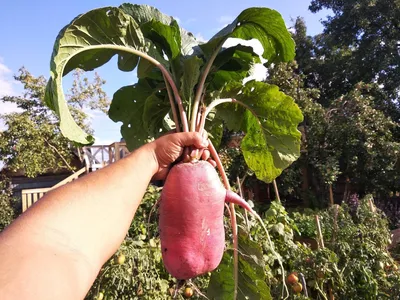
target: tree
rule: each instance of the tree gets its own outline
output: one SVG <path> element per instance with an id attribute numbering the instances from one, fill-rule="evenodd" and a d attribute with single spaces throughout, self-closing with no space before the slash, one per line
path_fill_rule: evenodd
<path id="1" fill-rule="evenodd" d="M 350 191 L 362 194 L 371 193 L 380 193 L 388 190 L 393 191 L 398 189 L 396 170 L 397 157 L 400 150 L 400 145 L 393 133 L 399 126 L 380 110 L 375 108 L 375 104 L 379 101 L 379 87 L 375 84 L 369 84 L 359 83 L 349 92 L 333 100 L 327 108 L 317 102 L 319 98 L 319 90 L 304 87 L 303 76 L 297 73 L 298 65 L 291 63 L 280 63 L 269 70 L 270 75 L 268 81 L 281 87 L 284 92 L 293 97 L 302 110 L 304 117 L 304 121 L 301 125 L 303 134 L 302 147 L 302 155 L 296 163 L 285 171 L 280 181 L 284 185 L 282 190 L 285 191 L 290 187 L 293 192 L 297 193 L 297 198 L 304 199 L 306 190 L 311 187 L 315 195 L 322 199 L 327 199 L 326 186 L 330 187 L 339 180 L 346 183 L 343 198 L 348 198 Z M 295 191 L 298 186 L 302 186 L 301 195 L 299 190 Z"/>
<path id="2" fill-rule="evenodd" d="M 347 1 L 335 0 L 313 0 L 309 8 L 313 12 L 317 12 L 323 9 L 330 9 L 333 13 L 323 22 L 324 32 L 312 38 L 305 35 L 305 23 L 298 18 L 295 26 L 296 30 L 295 39 L 298 45 L 298 54 L 297 58 L 301 71 L 307 75 L 307 85 L 321 89 L 321 103 L 327 105 L 333 100 L 351 91 L 358 82 L 376 83 L 381 91 L 380 98 L 375 99 L 378 103 L 372 103 L 373 107 L 377 104 L 382 111 L 396 122 L 400 121 L 400 110 L 398 105 L 400 74 L 400 20 L 400 2 L 396 0 L 381 1 L 371 0 L 351 0 Z"/>
<path id="3" fill-rule="evenodd" d="M 44 103 L 46 80 L 43 76 L 35 77 L 25 68 L 21 68 L 14 79 L 23 84 L 24 92 L 22 96 L 5 96 L 0 101 L 14 103 L 23 111 L 0 115 L 0 119 L 4 122 L 6 129 L 0 133 L 0 155 L 7 168 L 13 171 L 23 169 L 26 176 L 33 177 L 51 170 L 56 171 L 61 169 L 74 170 L 72 165 L 73 153 L 73 144 L 60 134 L 58 117 Z M 90 124 L 88 116 L 83 109 L 98 109 L 104 111 L 110 103 L 101 86 L 106 82 L 96 74 L 93 82 L 81 77 L 82 71 L 76 70 L 74 74 L 74 80 L 68 98 L 68 104 L 76 121 L 90 132 Z"/>
<path id="4" fill-rule="evenodd" d="M 18 209 L 17 209 L 15 200 L 12 196 L 12 191 L 11 187 L 10 182 L 4 175 L 0 174 L 0 232 L 13 221 Z"/>

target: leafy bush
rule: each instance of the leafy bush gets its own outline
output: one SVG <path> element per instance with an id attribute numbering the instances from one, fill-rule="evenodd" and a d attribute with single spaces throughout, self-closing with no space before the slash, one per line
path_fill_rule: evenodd
<path id="1" fill-rule="evenodd" d="M 373 211 L 375 207 L 371 206 L 371 197 L 368 196 L 358 201 L 358 206 L 345 204 L 333 207 L 324 211 L 318 212 L 321 222 L 323 236 L 326 248 L 312 251 L 306 247 L 301 246 L 296 254 L 297 257 L 295 267 L 298 272 L 302 272 L 306 278 L 307 284 L 311 292 L 317 299 L 327 297 L 329 288 L 337 299 L 397 299 L 400 295 L 400 274 L 396 263 L 386 248 L 391 243 L 387 220 L 380 210 Z M 297 222 L 300 233 L 312 237 L 316 231 L 314 217 L 316 213 L 312 213 L 305 217 L 297 213 L 293 217 Z"/>
<path id="2" fill-rule="evenodd" d="M 274 201 L 262 217 L 270 234 L 273 246 L 282 261 L 286 274 L 297 271 L 300 282 L 303 275 L 306 283 L 301 293 L 295 293 L 293 285 L 289 285 L 290 299 L 328 299 L 331 292 L 337 299 L 394 299 L 400 296 L 400 274 L 396 263 L 387 250 L 390 240 L 390 233 L 387 220 L 380 210 L 371 211 L 370 196 L 358 201 L 358 206 L 351 207 L 346 204 L 319 211 L 306 210 L 289 214 L 279 202 Z M 105 264 L 86 299 L 171 299 L 177 283 L 165 270 L 161 257 L 156 218 L 156 213 L 149 217 L 150 211 L 159 198 L 160 189 L 150 185 L 130 227 L 128 235 L 115 255 Z M 239 232 L 239 267 L 246 271 L 239 273 L 239 295 L 242 290 L 256 299 L 277 299 L 281 297 L 283 284 L 282 275 L 277 258 L 267 241 L 266 233 L 256 219 L 238 212 Z M 218 269 L 211 274 L 193 280 L 193 284 L 211 299 L 215 298 L 222 289 L 226 296 L 233 289 L 233 278 L 232 245 L 228 242 L 224 257 Z M 320 219 L 325 248 L 312 249 L 307 245 L 296 242 L 296 236 L 317 238 L 315 219 L 317 213 Z M 231 240 L 231 230 L 226 222 L 227 241 Z M 178 291 L 178 300 L 183 298 L 182 291 Z M 202 297 L 195 293 L 195 300 Z M 308 298 L 303 294 L 306 287 Z M 147 227 L 148 219 L 152 221 Z M 252 290 L 255 286 L 260 289 Z"/>
<path id="3" fill-rule="evenodd" d="M 17 208 L 16 207 L 17 202 L 15 198 L 12 197 L 12 191 L 11 187 L 10 182 L 6 177 L 2 176 L 0 178 L 0 232 L 13 221 L 17 214 L 16 213 Z"/>

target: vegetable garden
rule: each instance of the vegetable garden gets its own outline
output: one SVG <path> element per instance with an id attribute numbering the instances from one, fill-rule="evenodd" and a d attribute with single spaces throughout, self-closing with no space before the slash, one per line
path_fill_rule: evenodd
<path id="1" fill-rule="evenodd" d="M 149 6 L 125 3 L 120 6 L 95 9 L 78 16 L 61 30 L 55 42 L 51 60 L 51 76 L 46 86 L 45 102 L 59 117 L 61 134 L 78 145 L 93 143 L 93 137 L 78 126 L 66 103 L 62 83 L 63 77 L 76 69 L 92 71 L 118 56 L 118 69 L 124 72 L 137 71 L 137 83 L 122 87 L 114 93 L 108 114 L 113 121 L 122 123 L 121 133 L 131 151 L 169 132 L 196 131 L 209 136 L 209 149 L 185 149 L 181 161 L 174 165 L 162 187 L 149 186 L 125 239 L 117 252 L 103 267 L 86 298 L 91 299 L 291 299 L 394 299 L 400 298 L 400 272 L 396 260 L 398 248 L 390 248 L 392 241 L 388 213 L 375 201 L 388 187 L 383 179 L 379 178 L 377 164 L 384 162 L 386 174 L 395 174 L 397 161 L 390 159 L 397 156 L 400 146 L 393 138 L 397 133 L 397 124 L 391 110 L 377 99 L 384 99 L 377 85 L 360 82 L 338 95 L 331 94 L 313 81 L 305 66 L 303 49 L 310 49 L 312 41 L 305 35 L 305 25 L 298 19 L 295 25 L 296 34 L 291 34 L 278 11 L 266 8 L 249 8 L 240 13 L 237 18 L 206 42 L 199 42 L 191 33 L 180 27 L 176 20 Z M 273 188 L 270 202 L 245 199 L 255 184 Z M 257 63 L 269 69 L 266 81 L 249 80 Z M 342 202 L 334 200 L 335 185 L 340 179 L 345 182 Z M 364 192 L 360 197 L 352 191 L 352 178 Z M 319 100 L 320 95 L 334 97 L 328 105 Z M 228 143 L 234 134 L 239 137 L 239 144 L 233 146 Z M 303 205 L 286 205 L 286 198 L 295 202 L 300 199 Z M 213 162 L 205 162 L 205 151 L 209 151 Z M 0 193 L 0 205 L 6 207 L 6 199 Z M 369 175 L 373 180 L 373 188 L 366 185 Z M 12 211 L 7 208 L 7 224 Z M 316 46 L 313 53 L 324 50 Z M 375 122 L 369 122 L 369 116 L 374 116 Z M 396 191 L 397 185 L 389 187 Z"/>

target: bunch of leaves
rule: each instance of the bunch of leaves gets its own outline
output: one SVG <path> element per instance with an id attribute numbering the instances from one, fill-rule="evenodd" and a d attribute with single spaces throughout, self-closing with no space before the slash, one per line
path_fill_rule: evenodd
<path id="1" fill-rule="evenodd" d="M 261 244 L 252 240 L 247 230 L 244 226 L 244 220 L 242 215 L 239 227 L 239 267 L 238 290 L 238 299 L 272 299 L 270 289 L 267 280 L 267 275 L 265 271 L 265 265 L 266 263 Z M 211 299 L 233 299 L 234 292 L 233 259 L 232 243 L 228 243 L 220 265 L 211 275 L 207 289 L 207 296 Z"/>
<path id="2" fill-rule="evenodd" d="M 299 229 L 308 228 L 312 219 L 317 213 L 320 218 L 325 247 L 316 251 L 298 251 L 299 258 L 296 262 L 296 270 L 303 273 L 312 292 L 317 292 L 321 299 L 328 296 L 328 289 L 332 289 L 333 295 L 340 299 L 392 299 L 400 294 L 398 266 L 391 256 L 387 249 L 390 242 L 390 234 L 387 221 L 380 210 L 372 211 L 369 196 L 362 199 L 354 215 L 351 208 L 345 204 L 311 214 L 312 218 L 296 218 Z M 299 225 L 302 220 L 307 224 Z M 304 234 L 309 234 L 310 230 Z"/>
<path id="3" fill-rule="evenodd" d="M 2 102 L 15 104 L 20 111 L 7 114 L 0 114 L 0 118 L 6 129 L 0 133 L 0 155 L 1 159 L 8 169 L 12 171 L 24 170 L 25 176 L 32 177 L 51 171 L 56 172 L 60 170 L 74 171 L 74 167 L 72 163 L 74 157 L 73 152 L 74 148 L 71 142 L 60 133 L 59 120 L 55 113 L 44 104 L 46 81 L 43 76 L 35 77 L 26 68 L 21 68 L 14 79 L 23 85 L 24 91 L 21 96 L 6 96 L 0 99 Z M 89 130 L 89 124 L 88 117 L 82 110 L 89 107 L 96 109 L 109 105 L 101 88 L 104 82 L 97 74 L 93 82 L 85 78 L 80 77 L 80 72 L 76 70 L 71 93 L 68 97 L 68 103 L 78 123 Z M 103 101 L 97 102 L 94 96 L 96 92 Z M 92 106 L 90 101 L 96 101 L 97 106 Z"/>
<path id="4" fill-rule="evenodd" d="M 264 214 L 262 218 L 270 235 L 272 246 L 268 243 L 268 238 L 265 231 L 257 220 L 251 216 L 246 217 L 243 215 L 239 215 L 239 222 L 241 230 L 247 234 L 248 240 L 257 245 L 259 250 L 259 261 L 264 273 L 263 279 L 269 286 L 272 299 L 281 297 L 283 281 L 282 280 L 282 271 L 279 266 L 278 260 L 281 260 L 285 271 L 287 272 L 291 270 L 295 259 L 294 252 L 297 246 L 294 240 L 294 232 L 297 231 L 297 227 L 284 208 L 279 201 L 273 201 L 268 209 Z"/>
<path id="5" fill-rule="evenodd" d="M 296 193 L 296 198 L 302 200 L 307 190 L 297 188 L 301 186 L 311 190 L 320 200 L 325 202 L 320 207 L 326 206 L 327 192 L 326 186 L 347 181 L 347 191 L 364 195 L 368 193 L 387 195 L 387 190 L 394 191 L 398 188 L 398 156 L 400 145 L 395 135 L 399 125 L 386 115 L 382 108 L 380 90 L 376 84 L 357 83 L 348 93 L 330 101 L 329 106 L 325 107 L 320 104 L 319 90 L 304 85 L 305 75 L 301 73 L 298 65 L 294 63 L 282 63 L 270 68 L 268 82 L 279 85 L 283 91 L 294 98 L 296 102 L 301 108 L 304 115 L 304 120 L 301 125 L 302 137 L 302 157 L 288 169 L 294 168 L 293 172 L 284 172 L 281 181 L 284 185 L 280 187 L 283 191 L 289 190 L 292 183 L 292 191 Z M 305 176 L 295 177 L 291 174 L 301 174 Z M 349 196 L 345 193 L 341 198 L 345 199 Z"/>
<path id="6" fill-rule="evenodd" d="M 369 84 L 375 82 L 380 85 L 383 96 L 380 100 L 385 103 L 381 110 L 395 121 L 399 121 L 399 110 L 398 101 L 399 95 L 398 83 L 400 78 L 398 54 L 400 35 L 398 28 L 399 24 L 400 6 L 399 1 L 353 0 L 346 1 L 334 0 L 313 0 L 308 8 L 314 13 L 326 9 L 332 12 L 322 23 L 324 27 L 323 33 L 312 38 L 312 43 L 308 45 L 309 55 L 305 61 L 301 60 L 301 68 L 310 75 L 310 84 L 317 85 L 325 96 L 322 100 L 329 101 L 349 92 L 358 82 L 362 81 Z"/>
<path id="7" fill-rule="evenodd" d="M 18 211 L 17 203 L 16 199 L 12 195 L 12 189 L 10 180 L 6 177 L 4 175 L 0 175 L 0 232 L 7 226 L 16 218 Z"/>
<path id="8" fill-rule="evenodd" d="M 116 122 L 122 121 L 121 133 L 131 150 L 164 133 L 172 128 L 185 131 L 190 123 L 191 130 L 199 130 L 200 116 L 205 118 L 205 128 L 216 146 L 220 142 L 224 125 L 230 130 L 242 131 L 246 133 L 241 146 L 246 163 L 256 174 L 260 180 L 271 181 L 299 157 L 300 135 L 296 125 L 302 120 L 301 112 L 291 98 L 280 92 L 277 86 L 265 83 L 245 80 L 252 73 L 254 64 L 267 60 L 266 65 L 294 59 L 294 44 L 279 12 L 265 8 L 250 8 L 243 11 L 235 20 L 220 31 L 206 43 L 198 42 L 192 34 L 179 27 L 176 20 L 147 5 L 124 4 L 118 7 L 107 7 L 93 10 L 79 16 L 61 31 L 56 41 L 51 61 L 52 75 L 46 88 L 46 103 L 60 116 L 62 133 L 67 137 L 79 143 L 86 144 L 92 142 L 92 138 L 76 125 L 65 103 L 61 82 L 63 77 L 76 67 L 86 70 L 92 70 L 108 62 L 114 55 L 118 55 L 118 68 L 123 71 L 132 71 L 137 68 L 138 83 L 123 87 L 114 94 L 109 113 L 110 118 Z M 258 53 L 243 40 L 257 39 L 263 47 L 262 53 Z M 240 39 L 235 46 L 224 46 L 229 38 Z"/>

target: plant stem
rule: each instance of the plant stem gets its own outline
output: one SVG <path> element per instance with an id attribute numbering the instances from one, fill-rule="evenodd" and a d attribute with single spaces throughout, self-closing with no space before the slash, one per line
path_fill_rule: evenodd
<path id="1" fill-rule="evenodd" d="M 236 103 L 244 107 L 250 111 L 257 119 L 260 125 L 261 125 L 260 120 L 259 122 L 258 117 L 254 110 L 249 106 L 240 101 L 233 98 L 226 98 L 224 99 L 217 99 L 212 101 L 207 107 L 204 113 L 202 114 L 202 118 L 199 126 L 199 130 L 197 131 L 202 132 L 204 129 L 204 127 L 207 115 L 210 113 L 213 108 L 220 104 L 227 103 Z"/>
<path id="2" fill-rule="evenodd" d="M 333 195 L 332 184 L 329 184 L 329 194 L 330 206 L 333 206 L 334 202 Z"/>
<path id="3" fill-rule="evenodd" d="M 179 120 L 177 114 L 174 101 L 173 100 L 172 92 L 171 91 L 171 87 L 170 87 L 168 82 L 165 76 L 163 76 L 165 81 L 167 90 L 168 96 L 170 103 L 173 117 L 174 123 L 175 121 L 175 126 L 176 132 L 180 132 Z"/>
<path id="4" fill-rule="evenodd" d="M 230 202 L 229 208 L 231 215 L 231 223 L 233 236 L 234 264 L 234 300 L 238 299 L 237 298 L 238 282 L 238 234 L 236 216 L 234 204 Z M 210 139 L 209 139 L 209 150 L 212 157 L 216 163 L 224 184 L 226 190 L 230 190 L 230 186 L 229 181 L 227 177 L 218 154 Z"/>
<path id="5" fill-rule="evenodd" d="M 273 180 L 273 184 L 275 193 L 276 195 L 276 199 L 277 199 L 279 203 L 281 203 L 280 196 L 279 197 L 279 192 L 276 181 L 277 180 Z"/>
<path id="6" fill-rule="evenodd" d="M 74 172 L 74 169 L 67 161 L 57 148 L 49 142 L 48 141 L 47 139 L 44 139 L 45 141 L 50 147 L 63 161 L 67 167 L 70 171 Z"/>
<path id="7" fill-rule="evenodd" d="M 237 183 L 239 191 L 239 194 L 242 199 L 243 197 L 242 184 L 240 179 L 238 175 L 237 178 Z M 250 232 L 250 226 L 248 218 L 248 213 L 246 209 L 244 211 L 245 215 L 245 219 L 247 231 Z M 244 180 L 246 176 L 245 174 L 244 178 Z"/>
<path id="8" fill-rule="evenodd" d="M 91 49 L 110 49 L 130 53 L 138 56 L 147 60 L 159 68 L 171 87 L 177 104 L 179 109 L 183 129 L 184 133 L 188 131 L 188 123 L 185 110 L 184 110 L 181 98 L 179 94 L 178 90 L 172 77 L 168 70 L 158 61 L 152 57 L 145 53 L 136 49 L 124 46 L 107 44 L 108 45 L 95 45 L 88 47 Z M 85 50 L 82 50 L 75 53 L 75 55 L 88 50 L 86 47 Z M 173 105 L 172 110 L 176 109 Z"/>
<path id="9" fill-rule="evenodd" d="M 202 74 L 199 84 L 197 88 L 191 115 L 191 126 L 190 131 L 195 131 L 196 127 L 197 112 L 202 95 L 204 91 L 204 87 L 205 81 L 208 75 L 213 63 L 221 48 L 225 40 L 223 40 L 213 53 L 208 61 L 206 66 Z"/>

